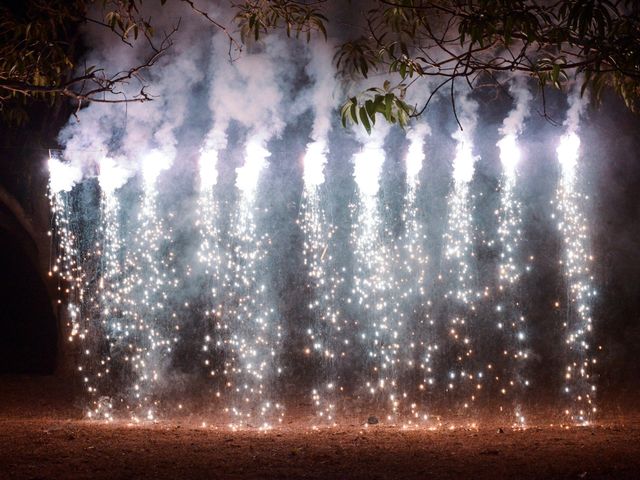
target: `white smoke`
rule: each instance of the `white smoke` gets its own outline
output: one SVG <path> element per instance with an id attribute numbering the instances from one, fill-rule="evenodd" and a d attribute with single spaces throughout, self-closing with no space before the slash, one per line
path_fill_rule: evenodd
<path id="1" fill-rule="evenodd" d="M 176 155 L 178 140 L 177 132 L 188 116 L 188 104 L 191 90 L 204 76 L 200 64 L 206 48 L 198 39 L 205 35 L 211 36 L 217 31 L 182 5 L 166 5 L 159 16 L 155 10 L 146 13 L 153 14 L 156 33 L 153 39 L 157 46 L 164 34 L 174 29 L 181 17 L 190 19 L 182 22 L 174 35 L 174 44 L 149 71 L 140 71 L 140 82 L 135 78 L 119 86 L 118 95 L 105 94 L 105 99 L 116 100 L 130 99 L 138 93 L 142 85 L 146 84 L 145 92 L 152 96 L 153 101 L 112 104 L 95 102 L 80 110 L 59 135 L 59 140 L 64 146 L 64 158 L 71 164 L 77 166 L 87 173 L 106 168 L 102 164 L 105 157 L 118 158 L 118 164 L 130 177 L 141 171 L 147 153 L 154 149 L 161 152 L 164 158 L 172 162 Z M 152 52 L 146 40 L 142 35 L 129 45 L 119 41 L 109 29 L 89 24 L 83 32 L 85 42 L 90 48 L 88 56 L 83 63 L 87 65 L 99 65 L 108 77 L 143 63 Z M 102 13 L 97 7 L 92 15 L 98 19 Z M 117 183 L 121 186 L 125 183 L 120 178 Z"/>
<path id="2" fill-rule="evenodd" d="M 99 174 L 98 178 L 101 190 L 107 194 L 112 194 L 126 183 L 130 176 L 130 172 L 125 168 L 121 166 L 122 160 L 118 161 L 109 157 L 103 157 L 99 163 Z"/>
<path id="3" fill-rule="evenodd" d="M 468 95 L 460 96 L 456 101 L 457 115 L 462 128 L 457 129 L 452 136 L 457 142 L 456 149 L 456 155 L 453 164 L 453 178 L 456 183 L 467 183 L 472 180 L 475 170 L 475 163 L 479 157 L 473 155 L 473 138 L 477 124 L 477 118 L 478 104 Z"/>
<path id="4" fill-rule="evenodd" d="M 82 171 L 76 166 L 62 161 L 54 157 L 50 157 L 48 162 L 48 166 L 50 174 L 49 188 L 52 193 L 57 193 L 70 191 L 76 183 L 82 179 Z"/>
<path id="5" fill-rule="evenodd" d="M 378 194 L 383 167 L 385 159 L 384 144 L 386 137 L 390 130 L 389 124 L 385 123 L 377 123 L 373 129 L 371 135 L 367 135 L 361 128 L 355 127 L 356 136 L 363 146 L 361 151 L 355 154 L 353 158 L 354 166 L 354 178 L 359 191 L 360 195 L 367 197 L 374 197 Z"/>
<path id="6" fill-rule="evenodd" d="M 567 184 L 573 183 L 575 180 L 577 166 L 579 158 L 580 143 L 580 139 L 577 133 L 581 118 L 584 114 L 589 98 L 587 91 L 582 96 L 578 83 L 568 98 L 569 107 L 566 118 L 563 124 L 566 130 L 564 135 L 561 138 L 557 150 L 558 159 L 561 165 L 563 181 Z"/>
<path id="7" fill-rule="evenodd" d="M 280 134 L 286 125 L 284 103 L 286 92 L 281 88 L 292 69 L 292 56 L 287 46 L 287 41 L 275 35 L 265 37 L 260 53 L 246 53 L 232 62 L 228 57 L 228 40 L 222 36 L 214 37 L 212 56 L 226 60 L 212 64 L 212 80 L 210 84 L 210 92 L 209 107 L 214 120 L 213 126 L 206 137 L 202 151 L 221 150 L 227 146 L 227 131 L 231 121 L 236 121 L 249 131 L 249 136 L 257 135 L 265 142 Z"/>
<path id="8" fill-rule="evenodd" d="M 237 174 L 236 183 L 237 188 L 241 191 L 246 198 L 251 198 L 255 195 L 262 170 L 266 167 L 267 159 L 271 154 L 266 148 L 264 139 L 257 137 L 253 137 L 246 143 L 245 154 L 245 160 L 244 165 L 236 169 Z"/>
<path id="9" fill-rule="evenodd" d="M 584 115 L 586 108 L 589 102 L 589 95 L 587 89 L 582 95 L 581 93 L 579 84 L 578 83 L 568 98 L 569 109 L 568 109 L 566 118 L 563 124 L 566 128 L 568 133 L 576 133 L 578 129 L 581 117 Z"/>
<path id="10" fill-rule="evenodd" d="M 521 77 L 517 77 L 510 85 L 510 91 L 514 99 L 515 106 L 504 120 L 500 132 L 503 136 L 497 144 L 500 150 L 500 157 L 505 173 L 509 178 L 513 178 L 515 174 L 517 165 L 520 159 L 520 150 L 517 145 L 517 139 L 522 132 L 526 118 L 529 116 L 530 112 L 529 106 L 532 96 L 526 85 L 526 80 Z"/>
<path id="11" fill-rule="evenodd" d="M 313 81 L 313 85 L 304 99 L 313 109 L 314 117 L 311 135 L 313 142 L 308 145 L 304 160 L 304 184 L 309 188 L 321 185 L 324 181 L 324 168 L 327 162 L 328 144 L 328 138 L 335 106 L 335 90 L 336 84 L 332 61 L 334 47 L 330 44 L 317 44 L 311 52 L 310 59 L 305 68 L 306 72 Z"/>
<path id="12" fill-rule="evenodd" d="M 526 79 L 522 77 L 517 77 L 510 85 L 509 90 L 514 99 L 515 106 L 504 120 L 500 132 L 503 136 L 511 135 L 518 137 L 522 132 L 525 120 L 529 117 L 530 113 L 529 105 L 532 99 L 532 95 L 527 87 Z"/>
<path id="13" fill-rule="evenodd" d="M 314 83 L 312 89 L 310 104 L 314 110 L 314 119 L 312 129 L 311 138 L 316 141 L 321 141 L 325 140 L 331 128 L 332 118 L 336 104 L 335 95 L 336 82 L 335 78 L 333 62 L 332 63 L 334 47 L 331 43 L 324 44 L 320 43 L 313 47 L 310 60 L 306 67 L 306 71 Z"/>
<path id="14" fill-rule="evenodd" d="M 406 158 L 407 179 L 407 183 L 413 187 L 417 184 L 419 174 L 422 169 L 425 156 L 424 149 L 425 137 L 431 133 L 431 130 L 428 124 L 424 123 L 419 123 L 411 128 L 407 133 L 407 138 L 410 142 Z"/>

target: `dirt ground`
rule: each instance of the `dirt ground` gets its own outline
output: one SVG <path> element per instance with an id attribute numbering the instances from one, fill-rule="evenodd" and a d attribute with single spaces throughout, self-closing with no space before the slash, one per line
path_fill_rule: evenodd
<path id="1" fill-rule="evenodd" d="M 619 412 L 595 426 L 566 428 L 547 425 L 518 430 L 481 425 L 476 429 L 403 430 L 396 427 L 376 425 L 365 428 L 359 423 L 313 431 L 306 422 L 290 419 L 283 427 L 266 432 L 251 430 L 233 432 L 223 427 L 202 427 L 186 422 L 162 422 L 154 425 L 134 426 L 124 423 L 104 424 L 83 420 L 71 394 L 53 378 L 0 378 L 0 479 L 78 479 L 193 478 L 232 479 L 295 478 L 318 479 L 338 478 L 371 479 L 399 478 L 432 479 L 564 478 L 585 479 L 607 478 L 640 479 L 640 414 Z"/>

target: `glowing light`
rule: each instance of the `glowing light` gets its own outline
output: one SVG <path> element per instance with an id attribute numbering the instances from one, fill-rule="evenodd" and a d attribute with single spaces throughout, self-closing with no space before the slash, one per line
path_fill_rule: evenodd
<path id="1" fill-rule="evenodd" d="M 319 187 L 324 181 L 323 169 L 326 163 L 326 146 L 324 142 L 314 142 L 308 146 L 304 161 L 304 189 L 300 217 L 298 221 L 304 234 L 303 255 L 308 274 L 308 285 L 312 292 L 312 301 L 308 307 L 313 316 L 313 326 L 307 332 L 310 346 L 305 349 L 307 356 L 313 351 L 317 356 L 317 362 L 320 372 L 321 384 L 312 389 L 311 399 L 316 411 L 317 420 L 326 423 L 334 422 L 336 413 L 335 408 L 337 397 L 335 388 L 339 371 L 344 360 L 344 344 L 341 340 L 343 323 L 339 298 L 340 288 L 344 281 L 341 270 L 334 257 L 335 245 L 334 241 L 335 227 L 328 221 L 323 199 Z"/>
<path id="2" fill-rule="evenodd" d="M 49 190 L 54 194 L 61 192 L 68 192 L 72 189 L 74 185 L 82 179 L 82 173 L 80 169 L 74 166 L 62 161 L 55 157 L 50 157 L 48 160 L 48 166 L 50 175 L 49 184 Z"/>
<path id="3" fill-rule="evenodd" d="M 302 338 L 294 338 L 295 352 L 313 367 L 310 396 L 317 424 L 334 425 L 348 399 L 383 422 L 411 428 L 423 423 L 432 428 L 453 428 L 436 417 L 442 401 L 456 415 L 475 416 L 480 406 L 495 402 L 519 429 L 525 426 L 524 395 L 530 384 L 526 374 L 530 339 L 521 282 L 535 258 L 526 254 L 518 169 L 520 154 L 516 135 L 506 135 L 499 143 L 503 171 L 499 185 L 499 206 L 495 208 L 497 234 L 483 231 L 476 214 L 472 182 L 476 160 L 470 136 L 458 134 L 439 262 L 432 266 L 427 252 L 432 248 L 428 206 L 429 183 L 423 188 L 418 180 L 426 166 L 424 131 L 409 138 L 404 196 L 390 199 L 382 165 L 403 159 L 386 158 L 381 139 L 374 135 L 352 159 L 356 191 L 346 212 L 335 205 L 332 183 L 324 187 L 328 148 L 324 141 L 309 144 L 304 159 L 304 187 L 297 220 L 301 233 L 305 313 Z M 110 421 L 125 416 L 135 423 L 160 421 L 171 408 L 189 414 L 189 405 L 172 384 L 176 353 L 198 360 L 189 376 L 205 378 L 212 411 L 224 414 L 232 429 L 251 427 L 266 431 L 283 422 L 286 396 L 281 379 L 286 364 L 281 359 L 286 332 L 274 279 L 270 218 L 259 187 L 271 155 L 262 136 L 247 139 L 243 166 L 236 170 L 236 192 L 226 199 L 226 184 L 218 185 L 218 147 L 201 151 L 191 228 L 184 230 L 185 219 L 179 218 L 156 180 L 171 164 L 159 149 L 142 158 L 139 167 L 144 181 L 127 183 L 134 160 L 104 157 L 97 166 L 100 197 L 95 194 L 95 181 L 78 184 L 82 172 L 56 159 L 50 160 L 51 180 L 49 195 L 55 228 L 51 234 L 56 250 L 49 274 L 60 278 L 60 295 L 65 298 L 70 339 L 78 343 L 77 371 L 85 389 L 90 418 Z M 563 409 L 573 422 L 587 423 L 595 412 L 592 304 L 596 295 L 584 205 L 588 198 L 579 190 L 579 140 L 574 133 L 564 136 L 557 152 L 562 171 L 554 205 L 563 244 L 562 267 L 569 297 L 548 302 L 548 310 L 566 314 L 565 333 L 567 360 L 562 373 L 568 406 Z M 482 243 L 497 270 L 496 277 L 479 276 L 476 246 Z M 192 255 L 184 255 L 181 245 L 185 233 L 197 232 Z M 100 207 L 82 210 L 89 196 Z M 197 259 L 193 281 L 190 260 Z M 473 417 L 465 424 L 477 428 Z"/>
<path id="4" fill-rule="evenodd" d="M 456 154 L 453 164 L 453 185 L 447 199 L 447 224 L 444 236 L 444 251 L 442 283 L 443 295 L 446 302 L 450 328 L 447 338 L 447 355 L 444 363 L 456 368 L 451 379 L 447 379 L 448 391 L 460 412 L 468 412 L 470 407 L 475 401 L 478 390 L 469 379 L 473 378 L 469 372 L 480 368 L 475 357 L 474 323 L 477 319 L 476 302 L 480 295 L 477 285 L 477 270 L 474 247 L 475 236 L 473 217 L 473 197 L 470 192 L 469 183 L 473 177 L 475 158 L 472 154 L 472 143 L 462 132 L 458 132 L 453 137 L 457 139 Z"/>
<path id="5" fill-rule="evenodd" d="M 269 429 L 273 420 L 281 422 L 285 411 L 282 404 L 272 401 L 270 387 L 283 371 L 277 360 L 282 340 L 282 329 L 277 311 L 272 302 L 273 294 L 266 283 L 267 254 L 272 241 L 267 233 L 259 233 L 256 215 L 261 211 L 256 204 L 257 185 L 270 153 L 259 138 L 251 138 L 246 145 L 245 165 L 237 170 L 236 186 L 240 191 L 240 197 L 234 209 L 229 230 L 229 239 L 225 249 L 225 260 L 224 282 L 220 287 L 222 301 L 220 307 L 222 313 L 214 318 L 221 351 L 225 359 L 223 363 L 218 362 L 218 370 L 212 370 L 212 377 L 220 376 L 224 381 L 224 385 L 216 384 L 223 391 L 229 406 L 226 410 L 231 417 L 232 428 L 238 428 L 245 425 L 259 423 L 262 429 Z M 215 360 L 215 351 L 211 358 Z"/>
<path id="6" fill-rule="evenodd" d="M 460 139 L 456 146 L 456 155 L 453 164 L 453 178 L 456 183 L 467 183 L 471 181 L 473 177 L 475 169 L 475 163 L 477 158 L 473 155 L 471 142 L 462 135 L 457 135 Z"/>
<path id="7" fill-rule="evenodd" d="M 161 173 L 166 170 L 171 166 L 171 160 L 167 155 L 156 149 L 154 149 L 143 158 L 142 165 L 143 176 L 145 184 L 149 186 L 155 184 L 156 181 Z"/>
<path id="8" fill-rule="evenodd" d="M 125 184 L 129 177 L 129 172 L 121 166 L 117 164 L 115 160 L 109 157 L 103 157 L 99 164 L 99 174 L 98 178 L 101 190 L 106 194 L 111 195 Z"/>
<path id="9" fill-rule="evenodd" d="M 207 190 L 212 188 L 216 185 L 218 178 L 218 150 L 213 149 L 202 150 L 199 160 L 199 164 L 200 186 L 201 190 Z"/>
<path id="10" fill-rule="evenodd" d="M 509 134 L 502 138 L 497 144 L 500 150 L 500 158 L 503 168 L 504 174 L 509 178 L 515 177 L 516 172 L 516 168 L 520 161 L 521 153 L 516 141 L 515 135 Z"/>
<path id="11" fill-rule="evenodd" d="M 425 124 L 421 124 L 416 129 L 411 131 L 407 136 L 410 142 L 406 158 L 407 184 L 414 189 L 418 182 L 418 178 L 423 166 L 423 162 L 425 158 L 424 147 L 424 135 L 428 132 L 428 128 Z"/>
<path id="12" fill-rule="evenodd" d="M 375 197 L 379 191 L 380 185 L 380 178 L 385 157 L 385 155 L 381 145 L 376 142 L 372 142 L 364 146 L 361 152 L 354 155 L 354 177 L 360 194 L 367 197 Z"/>
<path id="13" fill-rule="evenodd" d="M 262 140 L 258 139 L 250 139 L 246 146 L 245 155 L 245 161 L 244 165 L 236 170 L 237 175 L 236 184 L 237 188 L 247 197 L 251 197 L 255 195 L 262 170 L 267 166 L 267 159 L 271 154 L 265 147 Z"/>
<path id="14" fill-rule="evenodd" d="M 574 132 L 570 132 L 561 138 L 557 151 L 558 159 L 561 165 L 564 182 L 573 182 L 575 179 L 576 170 L 578 161 L 580 142 L 579 137 Z"/>
<path id="15" fill-rule="evenodd" d="M 398 382 L 398 376 L 408 362 L 403 358 L 407 350 L 399 343 L 406 331 L 405 313 L 400 308 L 401 289 L 398 271 L 394 266 L 398 258 L 393 233 L 385 227 L 381 213 L 383 209 L 379 195 L 380 181 L 385 155 L 380 142 L 374 137 L 354 158 L 354 176 L 358 192 L 358 201 L 352 205 L 352 223 L 351 242 L 356 262 L 350 299 L 356 313 L 361 334 L 360 344 L 368 356 L 367 366 L 360 392 L 356 392 L 360 399 L 375 408 L 382 406 L 394 415 L 387 415 L 387 421 L 392 422 L 400 408 L 401 391 Z"/>
<path id="16" fill-rule="evenodd" d="M 430 406 L 412 400 L 422 397 L 426 385 L 433 385 L 432 371 L 433 351 L 436 347 L 433 323 L 430 317 L 430 307 L 427 299 L 426 276 L 429 259 L 426 253 L 426 227 L 420 217 L 420 207 L 418 191 L 419 183 L 419 175 L 426 157 L 424 150 L 424 137 L 429 131 L 428 125 L 420 124 L 418 128 L 408 134 L 410 144 L 406 159 L 406 191 L 403 205 L 402 218 L 404 230 L 398 237 L 393 250 L 394 267 L 397 272 L 398 279 L 394 286 L 397 305 L 392 314 L 398 318 L 396 335 L 408 336 L 413 339 L 405 348 L 398 348 L 398 365 L 394 366 L 396 376 L 400 378 L 416 367 L 419 373 L 417 391 L 412 388 L 402 393 L 402 403 L 398 400 L 393 402 L 392 411 L 414 418 L 423 418 L 425 421 L 428 416 L 423 410 Z M 387 231 L 386 238 L 393 238 L 393 232 Z M 402 347 L 400 342 L 393 347 Z M 415 362 L 416 355 L 419 360 Z M 414 420 L 409 420 L 410 425 Z"/>
<path id="17" fill-rule="evenodd" d="M 324 170 L 327 160 L 326 155 L 327 149 L 326 142 L 322 141 L 318 141 L 312 143 L 307 146 L 307 150 L 304 159 L 304 174 L 303 178 L 306 188 L 309 189 L 312 187 L 321 185 L 325 182 Z"/>

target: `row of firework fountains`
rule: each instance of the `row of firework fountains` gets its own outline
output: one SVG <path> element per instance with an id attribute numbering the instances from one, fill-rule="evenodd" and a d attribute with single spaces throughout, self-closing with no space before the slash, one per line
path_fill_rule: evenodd
<path id="1" fill-rule="evenodd" d="M 428 288 L 426 279 L 430 266 L 424 243 L 430 235 L 420 217 L 418 197 L 419 175 L 425 161 L 424 134 L 409 134 L 401 234 L 388 227 L 383 219 L 384 203 L 379 192 L 385 153 L 376 131 L 352 160 L 358 196 L 351 206 L 350 247 L 354 265 L 348 269 L 338 253 L 342 248 L 327 210 L 327 191 L 322 189 L 329 145 L 321 141 L 308 144 L 304 164 L 304 191 L 297 223 L 304 235 L 303 255 L 310 295 L 309 312 L 312 319 L 303 351 L 317 365 L 317 383 L 308 396 L 315 409 L 314 423 L 333 424 L 357 404 L 392 424 L 433 426 L 446 413 L 475 421 L 489 400 L 514 424 L 526 425 L 523 401 L 531 384 L 527 377 L 528 329 L 519 285 L 532 259 L 522 259 L 522 208 L 517 191 L 520 153 L 517 134 L 506 134 L 498 144 L 502 166 L 497 238 L 501 248 L 495 289 L 480 287 L 474 251 L 474 199 L 470 189 L 475 163 L 471 135 L 458 132 L 440 268 L 436 284 Z M 66 163 L 52 155 L 50 194 L 57 254 L 49 274 L 59 276 L 69 324 L 69 340 L 78 341 L 78 370 L 86 390 L 89 418 L 153 420 L 184 408 L 174 385 L 172 358 L 185 342 L 202 349 L 194 354 L 208 380 L 211 405 L 232 426 L 270 427 L 284 420 L 286 393 L 279 386 L 284 326 L 267 273 L 272 240 L 259 221 L 265 210 L 257 200 L 257 190 L 271 154 L 260 140 L 247 141 L 243 166 L 236 170 L 237 197 L 228 222 L 219 222 L 222 206 L 216 193 L 219 152 L 211 149 L 201 152 L 196 228 L 199 233 L 198 259 L 205 274 L 198 311 L 188 301 L 177 304 L 176 294 L 195 273 L 171 246 L 174 235 L 171 217 L 161 213 L 158 177 L 172 162 L 154 150 L 143 161 L 142 188 L 132 230 L 125 236 L 119 183 L 112 181 L 119 167 L 108 157 L 99 164 L 100 206 L 96 228 L 89 233 L 78 217 L 77 190 L 63 179 L 76 175 Z M 564 416 L 573 423 L 587 423 L 596 411 L 592 369 L 596 361 L 591 343 L 594 289 L 584 195 L 579 188 L 579 137 L 571 128 L 556 148 L 561 172 L 556 191 L 554 214 L 563 243 L 562 265 L 568 304 L 565 323 Z M 482 301 L 490 295 L 493 309 L 490 348 L 475 339 Z M 195 331 L 202 338 L 183 341 Z M 496 357 L 482 356 L 483 347 Z"/>

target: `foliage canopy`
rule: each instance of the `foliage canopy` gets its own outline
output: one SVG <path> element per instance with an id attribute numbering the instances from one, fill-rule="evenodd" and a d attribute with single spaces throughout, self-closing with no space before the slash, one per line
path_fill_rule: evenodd
<path id="1" fill-rule="evenodd" d="M 498 87 L 517 75 L 531 77 L 539 86 L 544 104 L 546 87 L 565 89 L 579 81 L 583 92 L 587 87 L 596 101 L 600 100 L 604 91 L 610 89 L 620 96 L 631 110 L 638 110 L 640 95 L 640 6 L 633 0 L 376 0 L 362 3 L 350 2 L 352 17 L 337 48 L 334 60 L 338 76 L 347 83 L 381 77 L 380 84 L 347 99 L 341 110 L 342 121 L 359 123 L 369 132 L 379 116 L 389 122 L 406 125 L 410 118 L 423 113 L 437 92 L 448 92 L 455 113 L 455 84 L 463 83 L 471 87 Z M 173 36 L 179 25 L 161 35 L 155 34 L 152 20 L 141 13 L 144 0 L 28 0 L 23 2 L 8 2 L 0 7 L 0 106 L 6 118 L 15 122 L 23 120 L 20 105 L 38 99 L 70 98 L 78 103 L 148 101 L 152 97 L 146 92 L 144 75 L 173 44 Z M 213 0 L 171 0 L 183 4 L 229 38 L 229 55 L 240 55 L 246 43 L 257 42 L 274 30 L 284 31 L 289 36 L 313 42 L 326 40 L 328 24 L 332 23 L 339 0 L 240 0 L 228 2 L 235 16 L 233 24 L 226 25 L 207 12 L 209 8 L 220 3 Z M 101 66 L 80 65 L 81 52 L 78 28 L 86 23 L 113 32 L 114 40 L 132 44 L 139 41 L 146 42 L 148 55 L 140 64 L 127 66 L 115 74 L 107 74 Z M 419 104 L 409 105 L 407 92 L 422 83 L 421 92 L 428 92 Z M 137 81 L 139 86 L 135 95 L 124 96 L 122 86 Z"/>

